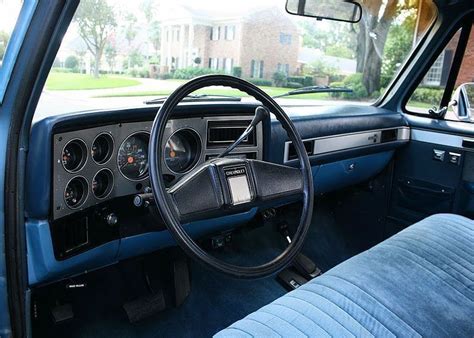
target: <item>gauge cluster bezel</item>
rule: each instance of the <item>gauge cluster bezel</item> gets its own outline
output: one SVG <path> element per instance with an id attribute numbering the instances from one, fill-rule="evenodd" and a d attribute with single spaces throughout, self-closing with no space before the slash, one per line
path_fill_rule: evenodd
<path id="1" fill-rule="evenodd" d="M 118 155 L 120 147 L 126 139 L 138 133 L 151 133 L 152 121 L 118 123 L 92 127 L 84 127 L 80 130 L 71 130 L 53 135 L 53 173 L 51 185 L 52 189 L 52 218 L 55 220 L 89 208 L 116 198 L 144 192 L 150 185 L 148 174 L 137 180 L 132 180 L 123 175 L 118 166 Z M 218 116 L 207 115 L 203 112 L 203 117 L 179 118 L 168 121 L 162 142 L 164 148 L 171 135 L 182 130 L 188 130 L 198 136 L 200 144 L 191 165 L 183 171 L 176 172 L 168 168 L 164 157 L 162 161 L 163 174 L 170 179 L 170 184 L 178 180 L 188 172 L 211 157 L 217 156 L 225 148 L 207 147 L 207 131 L 209 121 L 229 121 L 244 120 L 250 122 L 252 116 L 246 115 Z M 66 144 L 77 139 L 81 140 L 86 146 L 86 153 L 87 159 L 80 169 L 73 172 L 66 171 L 62 163 L 62 153 Z M 64 199 L 64 193 L 67 183 L 76 176 L 81 176 L 86 180 L 88 187 L 87 195 L 83 203 L 74 208 L 67 206 Z M 92 146 L 97 137 L 106 133 L 112 141 L 112 152 L 105 161 L 96 162 L 92 155 Z M 109 170 L 113 178 L 113 187 L 103 196 L 95 196 L 92 190 L 93 179 L 98 172 L 105 169 Z M 252 147 L 239 147 L 235 149 L 234 154 L 253 153 L 256 159 L 263 159 L 263 129 L 260 124 L 257 129 L 257 144 Z"/>

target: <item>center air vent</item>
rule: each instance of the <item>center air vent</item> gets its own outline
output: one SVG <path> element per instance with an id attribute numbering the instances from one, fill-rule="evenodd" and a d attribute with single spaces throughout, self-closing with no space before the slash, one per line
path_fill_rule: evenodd
<path id="1" fill-rule="evenodd" d="M 209 121 L 208 128 L 207 147 L 224 147 L 229 145 L 235 141 L 245 130 L 250 123 L 250 119 L 246 121 Z M 241 146 L 256 146 L 256 135 L 255 130 L 241 143 Z"/>

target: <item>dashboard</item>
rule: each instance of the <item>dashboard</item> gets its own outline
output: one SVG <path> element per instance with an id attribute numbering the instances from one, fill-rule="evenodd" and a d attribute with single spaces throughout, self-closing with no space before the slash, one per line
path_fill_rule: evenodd
<path id="1" fill-rule="evenodd" d="M 28 270 L 30 284 L 35 285 L 108 265 L 121 260 L 151 252 L 175 244 L 155 207 L 143 205 L 137 206 L 134 202 L 137 196 L 150 193 L 148 142 L 153 121 L 159 106 L 146 107 L 84 112 L 49 117 L 35 122 L 31 129 L 25 189 L 26 234 L 28 253 Z M 312 167 L 316 194 L 352 185 L 369 179 L 384 169 L 392 158 L 395 150 L 410 141 L 410 129 L 402 114 L 373 107 L 361 106 L 343 106 L 339 107 L 284 107 L 304 142 Z M 198 165 L 218 155 L 242 133 L 252 119 L 258 102 L 197 102 L 178 105 L 168 124 L 161 144 L 165 151 L 162 159 L 163 179 L 171 186 Z M 272 117 L 266 120 L 229 155 L 288 165 L 297 166 L 293 147 L 280 123 Z M 244 213 L 191 223 L 184 226 L 193 237 L 228 230 L 253 219 L 260 210 L 250 210 Z"/>

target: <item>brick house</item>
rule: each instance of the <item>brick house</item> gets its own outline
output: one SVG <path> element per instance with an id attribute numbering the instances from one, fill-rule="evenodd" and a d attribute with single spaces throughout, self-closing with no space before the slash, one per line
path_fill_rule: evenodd
<path id="1" fill-rule="evenodd" d="M 255 8 L 241 8 L 239 12 L 234 9 L 228 13 L 221 12 L 217 13 L 174 3 L 174 8 L 165 10 L 166 15 L 160 19 L 161 25 L 161 54 L 160 73 L 167 73 L 173 70 L 190 67 L 210 68 L 231 74 L 234 67 L 241 67 L 243 78 L 254 78 L 271 79 L 274 72 L 281 71 L 291 74 L 296 73 L 299 48 L 299 35 L 297 27 L 281 7 Z"/>

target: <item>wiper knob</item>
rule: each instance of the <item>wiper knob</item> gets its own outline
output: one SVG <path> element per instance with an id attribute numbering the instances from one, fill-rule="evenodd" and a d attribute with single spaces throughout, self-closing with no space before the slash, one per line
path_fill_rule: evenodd
<path id="1" fill-rule="evenodd" d="M 230 145 L 218 156 L 216 157 L 220 158 L 225 156 L 228 154 L 240 144 L 254 129 L 259 123 L 268 118 L 269 118 L 270 114 L 267 108 L 263 106 L 258 106 L 255 111 L 255 113 L 254 117 L 249 125 L 242 134 L 236 141 Z"/>

